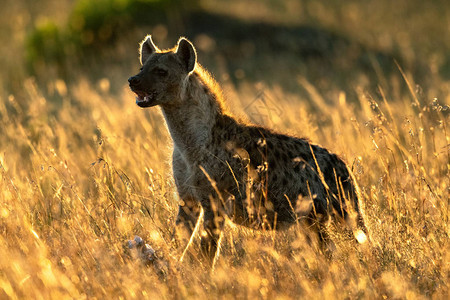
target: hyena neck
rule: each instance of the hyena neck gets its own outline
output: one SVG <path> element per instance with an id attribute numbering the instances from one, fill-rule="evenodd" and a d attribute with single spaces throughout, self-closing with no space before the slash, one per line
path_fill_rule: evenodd
<path id="1" fill-rule="evenodd" d="M 166 121 L 169 131 L 174 143 L 174 147 L 184 155 L 187 159 L 194 160 L 203 154 L 212 142 L 212 130 L 218 119 L 224 117 L 222 106 L 220 100 L 221 96 L 219 91 L 215 91 L 215 83 L 201 68 L 197 66 L 198 70 L 188 77 L 182 90 L 179 101 L 176 101 L 177 104 L 162 106 L 162 111 Z"/>

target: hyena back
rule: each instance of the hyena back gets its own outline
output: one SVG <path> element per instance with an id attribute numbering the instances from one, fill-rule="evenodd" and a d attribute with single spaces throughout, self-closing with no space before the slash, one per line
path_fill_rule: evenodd
<path id="1" fill-rule="evenodd" d="M 348 221 L 355 219 L 360 231 L 366 232 L 354 181 L 344 162 L 337 156 L 324 148 L 311 144 L 308 140 L 276 133 L 266 128 L 243 124 L 224 112 L 221 94 L 216 84 L 204 69 L 198 64 L 195 48 L 188 40 L 181 38 L 174 49 L 162 51 L 156 47 L 148 35 L 140 47 L 142 69 L 138 74 L 129 78 L 130 89 L 137 94 L 136 102 L 139 107 L 160 106 L 173 141 L 173 174 L 181 202 L 175 226 L 190 235 L 196 223 L 202 207 L 204 233 L 201 239 L 202 252 L 211 259 L 216 253 L 219 238 L 226 216 L 235 223 L 257 229 L 281 229 L 302 220 L 317 230 L 320 242 L 327 243 L 325 224 L 329 216 Z"/>

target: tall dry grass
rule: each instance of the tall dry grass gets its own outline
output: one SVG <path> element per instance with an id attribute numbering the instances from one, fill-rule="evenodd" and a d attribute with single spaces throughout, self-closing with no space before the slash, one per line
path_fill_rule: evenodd
<path id="1" fill-rule="evenodd" d="M 173 241 L 172 231 L 178 202 L 170 169 L 170 140 L 158 108 L 143 110 L 134 105 L 133 96 L 124 84 L 121 94 L 111 93 L 107 78 L 94 84 L 84 80 L 74 83 L 56 80 L 49 83 L 44 93 L 32 79 L 24 80 L 22 95 L 10 95 L 0 103 L 0 275 L 0 298 L 151 298 L 242 298 L 246 299 L 327 298 L 444 298 L 448 296 L 449 263 L 450 259 L 448 233 L 450 174 L 449 108 L 450 98 L 434 100 L 427 94 L 415 93 L 413 80 L 406 74 L 404 84 L 411 87 L 411 93 L 395 99 L 381 91 L 376 96 L 359 92 L 358 103 L 349 103 L 343 90 L 329 96 L 334 102 L 330 104 L 322 98 L 321 93 L 304 78 L 297 79 L 310 95 L 309 102 L 277 89 L 265 91 L 275 102 L 280 112 L 267 118 L 267 125 L 280 131 L 307 137 L 341 155 L 353 171 L 362 189 L 366 220 L 372 238 L 369 245 L 357 247 L 345 238 L 339 228 L 330 228 L 337 249 L 329 262 L 314 245 L 308 245 L 302 228 L 295 227 L 285 233 L 255 232 L 230 225 L 225 229 L 221 255 L 213 273 L 196 256 L 198 238 L 194 243 L 190 256 L 180 264 L 180 252 Z M 124 243 L 136 234 L 142 235 L 170 264 L 168 274 L 161 279 L 155 270 L 127 257 Z M 238 90 L 225 86 L 230 108 L 239 116 L 256 93 L 252 87 L 244 85 Z M 252 106 L 245 111 L 252 114 Z"/>

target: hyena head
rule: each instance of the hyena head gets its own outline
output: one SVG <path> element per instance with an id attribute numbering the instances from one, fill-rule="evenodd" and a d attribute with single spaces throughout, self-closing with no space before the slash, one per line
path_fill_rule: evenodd
<path id="1" fill-rule="evenodd" d="M 163 51 L 157 48 L 152 41 L 151 36 L 147 36 L 140 46 L 140 61 L 142 66 L 138 74 L 129 78 L 129 85 L 131 90 L 136 93 L 136 104 L 141 107 L 149 107 L 157 105 L 162 105 L 181 101 L 180 97 L 185 82 L 187 78 L 194 70 L 196 63 L 196 52 L 191 42 L 184 38 L 180 39 L 176 47 L 167 51 Z"/>

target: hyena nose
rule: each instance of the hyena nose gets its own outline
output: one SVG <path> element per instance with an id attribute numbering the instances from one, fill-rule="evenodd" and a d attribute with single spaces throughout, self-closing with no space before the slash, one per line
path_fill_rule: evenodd
<path id="1" fill-rule="evenodd" d="M 140 80 L 137 76 L 133 76 L 129 78 L 128 81 L 130 85 L 134 85 L 139 83 L 140 81 Z"/>

